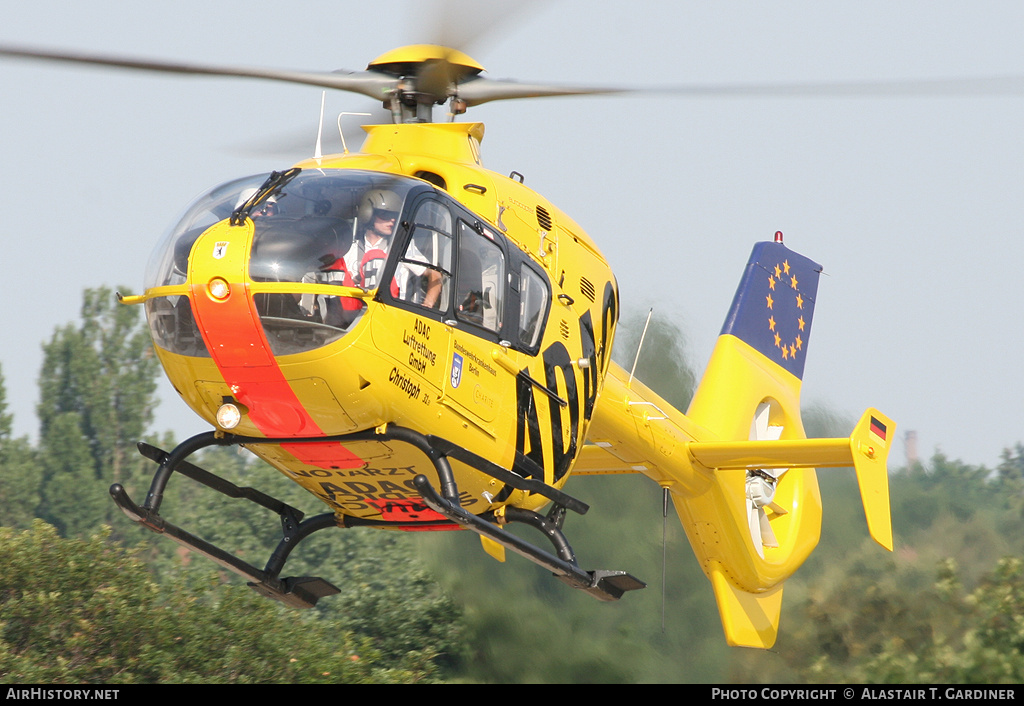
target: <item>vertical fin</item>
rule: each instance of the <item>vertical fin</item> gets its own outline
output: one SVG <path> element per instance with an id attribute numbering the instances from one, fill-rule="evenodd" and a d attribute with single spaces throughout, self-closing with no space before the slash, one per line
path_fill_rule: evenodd
<path id="1" fill-rule="evenodd" d="M 780 242 L 762 242 L 755 245 L 722 330 L 721 335 L 732 335 L 742 340 L 770 360 L 780 365 L 798 379 L 802 379 L 821 265 L 787 248 Z"/>
<path id="2" fill-rule="evenodd" d="M 783 587 L 781 583 L 767 591 L 755 594 L 738 589 L 731 583 L 720 565 L 716 562 L 709 572 L 727 642 L 732 646 L 749 647 L 767 649 L 772 647 L 776 641 L 782 601 Z"/>
<path id="3" fill-rule="evenodd" d="M 850 441 L 856 475 L 870 535 L 879 544 L 892 552 L 893 542 L 887 464 L 887 458 L 895 432 L 896 423 L 875 409 L 868 409 L 855 428 Z"/>

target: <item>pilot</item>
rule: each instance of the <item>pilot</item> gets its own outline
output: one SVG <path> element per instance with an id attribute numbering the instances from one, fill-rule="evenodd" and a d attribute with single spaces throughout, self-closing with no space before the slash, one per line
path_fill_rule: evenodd
<path id="1" fill-rule="evenodd" d="M 375 189 L 368 192 L 362 198 L 358 214 L 359 218 L 366 226 L 361 236 L 355 240 L 343 258 L 326 259 L 324 267 L 303 277 L 304 282 L 331 282 L 371 290 L 379 285 L 397 226 L 397 218 L 402 205 L 402 198 L 390 190 Z M 434 269 L 404 261 L 397 268 L 391 287 L 392 296 L 432 308 L 437 307 L 441 289 L 441 274 Z M 324 323 L 347 328 L 363 305 L 354 298 L 316 297 L 316 305 Z M 404 254 L 407 259 L 422 262 L 429 262 L 411 241 Z M 314 316 L 314 296 L 302 295 L 300 306 L 307 316 Z M 423 277 L 426 281 L 424 292 L 415 286 Z"/>
<path id="2" fill-rule="evenodd" d="M 402 199 L 392 191 L 376 189 L 365 194 L 360 205 L 359 216 L 367 224 L 362 237 L 357 239 L 344 257 L 345 266 L 355 285 L 367 289 L 378 287 L 397 226 L 397 217 L 402 205 Z M 441 289 L 441 274 L 435 270 L 403 261 L 396 271 L 391 295 L 413 302 L 416 295 L 414 284 L 425 275 L 427 280 L 422 300 L 414 302 L 432 308 L 436 307 Z M 405 259 L 423 262 L 429 262 L 411 241 L 405 252 Z"/>
<path id="3" fill-rule="evenodd" d="M 279 207 L 277 203 L 276 198 L 272 196 L 264 202 L 256 206 L 250 213 L 250 218 L 255 219 L 261 217 L 269 217 L 276 216 L 279 211 Z"/>

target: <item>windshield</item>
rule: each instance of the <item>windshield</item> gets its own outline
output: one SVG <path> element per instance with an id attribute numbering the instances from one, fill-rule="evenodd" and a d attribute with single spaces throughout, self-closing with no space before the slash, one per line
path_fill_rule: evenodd
<path id="1" fill-rule="evenodd" d="M 189 253 L 194 242 L 209 227 L 229 217 L 234 209 L 254 193 L 266 179 L 268 175 L 262 174 L 242 178 L 220 185 L 197 198 L 185 211 L 173 227 L 164 234 L 153 253 L 148 263 L 144 285 L 146 289 L 154 287 L 185 283 Z"/>
<path id="2" fill-rule="evenodd" d="M 229 218 L 241 207 L 252 221 L 254 234 L 249 252 L 248 274 L 253 283 L 331 284 L 372 290 L 377 287 L 409 192 L 420 181 L 362 170 L 303 170 L 280 187 L 261 194 L 268 175 L 258 175 L 232 181 L 216 188 L 197 199 L 162 240 L 150 262 L 146 278 L 146 288 L 186 283 L 191 246 L 210 226 Z M 273 353 L 280 355 L 310 350 L 337 340 L 358 321 L 366 307 L 362 299 L 297 292 L 285 293 L 255 293 L 254 301 Z M 147 313 L 157 345 L 185 355 L 208 355 L 184 297 L 156 298 L 147 303 Z"/>

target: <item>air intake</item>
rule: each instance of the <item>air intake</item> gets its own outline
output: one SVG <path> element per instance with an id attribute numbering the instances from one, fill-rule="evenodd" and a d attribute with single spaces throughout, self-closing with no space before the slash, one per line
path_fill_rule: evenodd
<path id="1" fill-rule="evenodd" d="M 538 223 L 542 230 L 549 231 L 552 229 L 553 223 L 551 216 L 545 208 L 538 205 L 536 208 L 536 214 Z"/>

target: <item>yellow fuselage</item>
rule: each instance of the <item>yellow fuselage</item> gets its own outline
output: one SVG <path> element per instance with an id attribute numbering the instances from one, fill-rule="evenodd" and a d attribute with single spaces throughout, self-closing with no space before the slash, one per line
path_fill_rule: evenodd
<path id="1" fill-rule="evenodd" d="M 364 316 L 340 340 L 307 352 L 274 356 L 261 329 L 252 299 L 261 292 L 302 291 L 303 287 L 254 281 L 247 270 L 255 227 L 251 218 L 236 226 L 222 220 L 202 234 L 191 247 L 187 285 L 147 293 L 167 296 L 187 289 L 211 357 L 184 356 L 157 348 L 171 382 L 191 408 L 213 425 L 221 402 L 231 397 L 248 408 L 234 434 L 271 438 L 330 436 L 395 424 L 446 439 L 501 466 L 560 488 L 581 447 L 607 365 L 617 311 L 617 294 L 611 270 L 587 235 L 558 209 L 519 182 L 483 169 L 479 162 L 480 124 L 373 125 L 362 153 L 325 158 L 297 165 L 305 170 L 344 169 L 440 177 L 466 218 L 480 219 L 512 249 L 524 251 L 546 277 L 551 289 L 550 311 L 535 355 L 495 337 L 479 335 L 443 313 L 370 300 Z M 344 515 L 391 519 L 396 508 L 405 513 L 418 495 L 410 482 L 420 472 L 432 477 L 432 466 L 420 451 L 380 441 L 298 447 L 287 443 L 251 446 L 251 450 Z M 509 503 L 532 509 L 548 502 L 544 497 L 505 491 L 499 481 L 454 462 L 463 506 L 476 514 Z M 231 294 L 222 302 L 207 294 L 207 283 L 217 279 L 228 282 Z M 455 359 L 462 361 L 456 382 L 452 366 Z"/>

